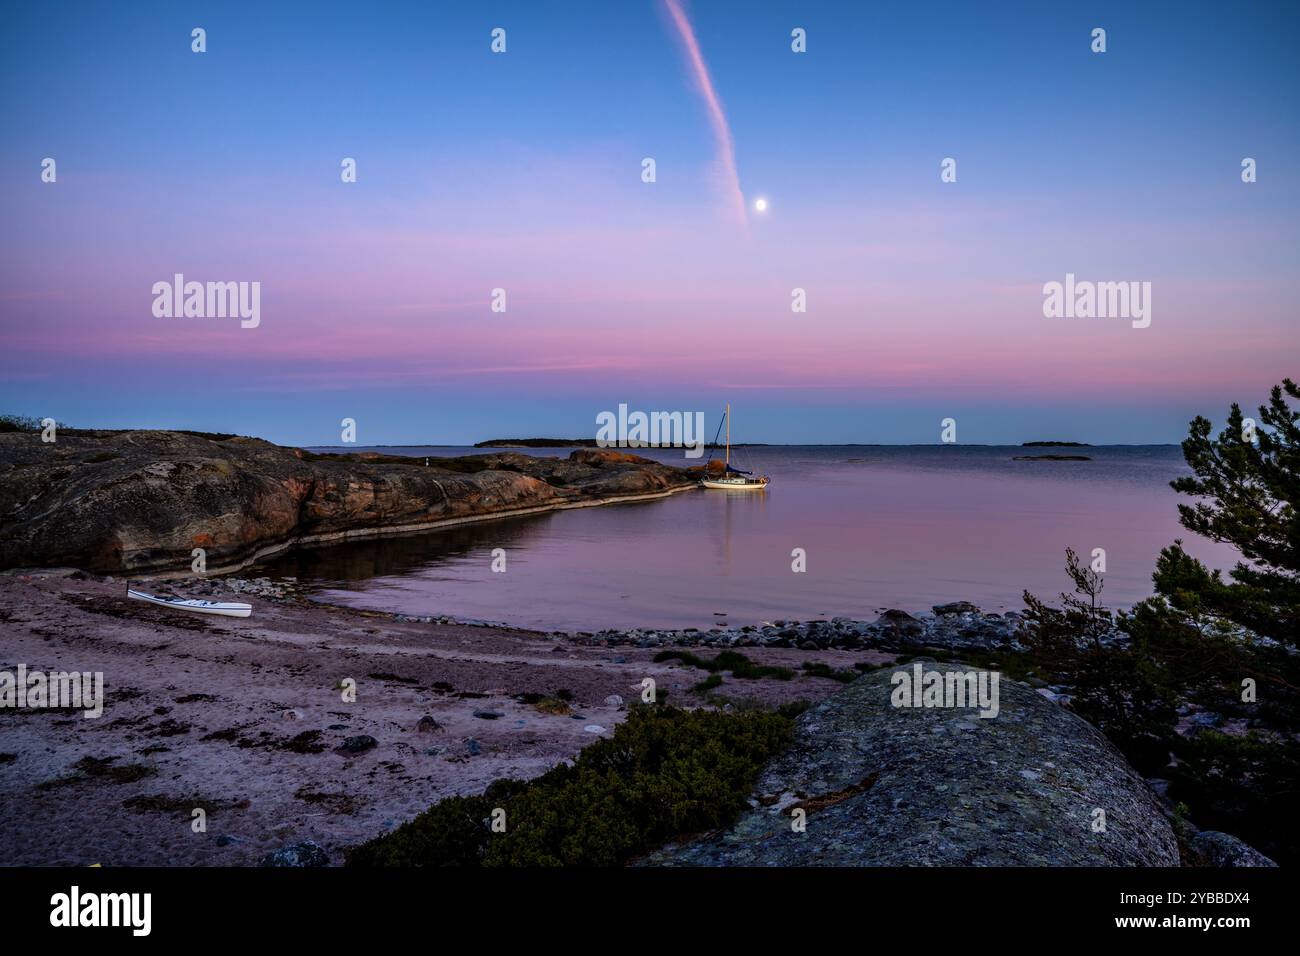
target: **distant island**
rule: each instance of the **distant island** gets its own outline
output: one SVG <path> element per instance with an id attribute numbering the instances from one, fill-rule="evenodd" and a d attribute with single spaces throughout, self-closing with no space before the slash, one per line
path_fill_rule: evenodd
<path id="1" fill-rule="evenodd" d="M 1029 441 L 1021 444 L 1021 447 L 1092 447 L 1089 443 L 1078 442 L 1074 441 Z"/>
<path id="2" fill-rule="evenodd" d="M 543 448 L 566 447 L 578 447 L 591 448 L 600 447 L 594 438 L 565 439 L 553 438 L 499 438 L 477 442 L 471 447 L 478 448 L 511 447 L 538 447 Z M 660 447 L 644 442 L 629 441 L 612 447 L 645 448 Z M 741 443 L 733 442 L 730 447 L 765 447 L 765 443 Z M 702 446 L 710 449 L 724 447 L 720 444 L 709 442 Z"/>
<path id="3" fill-rule="evenodd" d="M 497 438 L 478 442 L 471 446 L 477 448 L 500 447 L 596 447 L 596 440 L 592 438 L 564 439 L 554 438 Z"/>
<path id="4" fill-rule="evenodd" d="M 1091 461 L 1091 457 L 1079 455 L 1061 455 L 1049 454 L 1047 455 L 1025 456 L 1014 456 L 1012 460 L 1019 461 Z"/>

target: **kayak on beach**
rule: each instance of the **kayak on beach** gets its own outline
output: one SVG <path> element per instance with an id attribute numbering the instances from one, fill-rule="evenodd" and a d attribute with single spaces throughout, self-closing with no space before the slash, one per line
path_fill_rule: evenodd
<path id="1" fill-rule="evenodd" d="M 166 607 L 203 613 L 237 617 L 248 617 L 251 613 L 251 604 L 232 602 L 216 602 L 201 600 L 161 597 L 128 588 L 128 597 Z"/>

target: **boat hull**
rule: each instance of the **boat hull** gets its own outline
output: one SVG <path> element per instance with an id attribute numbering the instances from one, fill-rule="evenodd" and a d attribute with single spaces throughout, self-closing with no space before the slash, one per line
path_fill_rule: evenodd
<path id="1" fill-rule="evenodd" d="M 175 609 L 222 616 L 249 617 L 251 613 L 251 605 L 237 602 L 214 602 L 198 600 L 169 599 L 129 589 L 127 597 L 164 607 Z"/>
<path id="2" fill-rule="evenodd" d="M 714 479 L 702 479 L 701 484 L 704 488 L 720 490 L 751 491 L 765 490 L 768 481 L 730 481 Z"/>

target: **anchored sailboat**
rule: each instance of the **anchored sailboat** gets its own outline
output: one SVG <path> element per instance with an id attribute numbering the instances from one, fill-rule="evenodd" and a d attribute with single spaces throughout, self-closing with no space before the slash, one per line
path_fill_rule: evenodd
<path id="1" fill-rule="evenodd" d="M 726 451 L 721 474 L 715 477 L 708 473 L 711 469 L 706 469 L 706 475 L 701 481 L 702 487 L 710 489 L 754 491 L 764 489 L 770 480 L 766 475 L 755 476 L 750 472 L 733 468 L 730 464 L 730 406 L 728 402 L 719 431 L 726 425 Z M 717 434 L 713 442 L 716 446 Z M 713 464 L 712 459 L 709 464 Z"/>

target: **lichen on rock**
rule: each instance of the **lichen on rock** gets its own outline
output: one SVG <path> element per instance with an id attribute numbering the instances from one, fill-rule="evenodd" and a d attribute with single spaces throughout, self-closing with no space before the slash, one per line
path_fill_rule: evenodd
<path id="1" fill-rule="evenodd" d="M 998 716 L 983 720 L 975 707 L 893 707 L 894 674 L 910 667 L 871 672 L 803 714 L 796 723 L 793 747 L 767 764 L 755 787 L 754 806 L 729 830 L 693 842 L 665 847 L 642 861 L 646 865 L 851 866 L 890 865 L 989 866 L 1178 866 L 1179 854 L 1174 831 L 1149 787 L 1098 730 L 1022 683 L 1000 679 Z M 927 665 L 940 670 L 973 671 L 958 664 Z M 805 831 L 795 828 L 795 810 L 802 810 Z"/>

